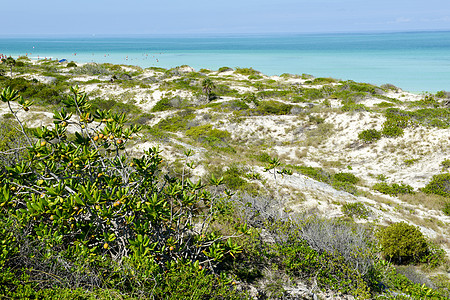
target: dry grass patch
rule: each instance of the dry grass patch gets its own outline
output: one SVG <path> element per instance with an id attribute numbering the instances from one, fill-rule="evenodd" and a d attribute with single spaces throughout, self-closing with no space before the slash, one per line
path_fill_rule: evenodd
<path id="1" fill-rule="evenodd" d="M 448 199 L 442 196 L 433 194 L 426 194 L 420 191 L 413 194 L 405 194 L 399 195 L 399 199 L 409 204 L 411 204 L 417 206 L 421 205 L 426 208 L 434 210 L 441 211 L 444 206 L 444 205 Z"/>

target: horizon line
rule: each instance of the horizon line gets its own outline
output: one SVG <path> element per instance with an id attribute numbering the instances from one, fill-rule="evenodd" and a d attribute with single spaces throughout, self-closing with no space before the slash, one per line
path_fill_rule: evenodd
<path id="1" fill-rule="evenodd" d="M 48 33 L 30 34 L 26 33 L 14 34 L 0 34 L 0 38 L 11 38 L 54 37 L 82 37 L 86 38 L 105 37 L 116 37 L 120 38 L 133 37 L 190 37 L 228 37 L 251 36 L 256 36 L 293 35 L 317 35 L 362 34 L 379 34 L 402 33 L 427 33 L 450 32 L 450 29 L 440 29 L 430 30 L 377 30 L 355 31 L 332 31 L 310 32 L 254 32 L 232 33 L 234 32 L 226 33 L 205 33 L 207 32 L 199 33 L 130 33 L 71 33 L 67 34 L 61 33 Z"/>

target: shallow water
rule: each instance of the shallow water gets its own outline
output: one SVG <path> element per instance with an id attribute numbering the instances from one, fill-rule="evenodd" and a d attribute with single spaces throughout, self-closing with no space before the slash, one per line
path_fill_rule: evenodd
<path id="1" fill-rule="evenodd" d="M 328 77 L 377 84 L 391 83 L 405 90 L 416 92 L 445 90 L 450 91 L 450 32 L 412 32 L 406 33 L 350 34 L 270 35 L 187 37 L 84 37 L 0 38 L 0 53 L 14 56 L 25 55 L 34 58 L 66 59 L 70 61 L 137 65 L 144 68 L 154 66 L 169 68 L 182 65 L 190 65 L 196 69 L 207 68 L 216 70 L 222 66 L 237 67 L 251 67 L 268 75 L 279 75 L 283 73 L 301 74 L 305 73 L 320 77 Z"/>

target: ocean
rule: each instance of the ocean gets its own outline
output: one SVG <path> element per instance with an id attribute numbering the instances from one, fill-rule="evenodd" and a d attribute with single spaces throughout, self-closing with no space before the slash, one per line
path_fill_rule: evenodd
<path id="1" fill-rule="evenodd" d="M 198 70 L 202 68 L 216 70 L 224 66 L 235 68 L 251 67 L 268 75 L 280 75 L 284 73 L 299 74 L 310 74 L 316 77 L 331 77 L 344 80 L 351 80 L 379 85 L 389 83 L 411 92 L 434 92 L 442 90 L 450 91 L 450 32 L 407 32 L 402 33 L 302 34 L 283 34 L 219 36 L 152 36 L 112 37 L 103 36 L 75 37 L 0 37 L 0 54 L 11 56 L 27 55 L 31 58 L 40 58 L 64 59 L 77 62 L 90 62 L 135 65 L 145 68 L 150 67 L 170 68 L 182 65 L 188 65 Z"/>

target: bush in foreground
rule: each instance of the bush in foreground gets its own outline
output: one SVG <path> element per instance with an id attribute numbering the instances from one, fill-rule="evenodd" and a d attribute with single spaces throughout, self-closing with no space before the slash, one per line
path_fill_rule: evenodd
<path id="1" fill-rule="evenodd" d="M 7 102 L 26 139 L 28 146 L 22 160 L 12 166 L 0 165 L 0 266 L 3 271 L 0 286 L 0 294 L 18 297 L 46 288 L 113 288 L 135 296 L 163 298 L 170 291 L 172 300 L 199 293 L 215 297 L 223 294 L 234 295 L 234 291 L 224 278 L 216 280 L 214 274 L 220 274 L 220 262 L 233 258 L 242 249 L 230 238 L 225 237 L 210 227 L 217 215 L 216 204 L 221 199 L 205 189 L 203 184 L 161 175 L 159 166 L 162 160 L 156 148 L 149 149 L 140 157 L 128 157 L 124 146 L 141 128 L 136 126 L 125 127 L 126 117 L 122 114 L 99 110 L 90 114 L 90 104 L 86 96 L 76 88 L 71 89 L 72 95 L 64 101 L 66 106 L 75 111 L 76 119 L 63 108 L 53 115 L 54 127 L 42 127 L 33 131 L 34 137 L 27 136 L 13 106 L 26 110 L 32 104 L 23 100 L 17 92 L 8 88 L 2 91 L 1 100 Z M 238 236 L 243 234 L 239 225 L 231 235 Z M 211 179 L 212 186 L 221 184 L 221 179 Z M 67 128 L 73 129 L 76 133 L 69 136 Z M 22 286 L 27 287 L 28 291 L 22 291 Z"/>
<path id="2" fill-rule="evenodd" d="M 426 239 L 417 227 L 403 222 L 395 223 L 380 231 L 378 235 L 383 254 L 390 260 L 396 263 L 403 264 L 411 262 L 419 262 L 421 258 L 427 254 L 428 250 L 428 245 Z"/>

